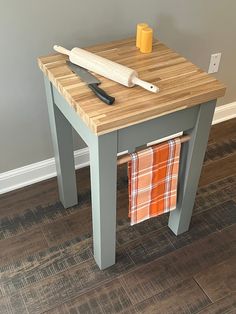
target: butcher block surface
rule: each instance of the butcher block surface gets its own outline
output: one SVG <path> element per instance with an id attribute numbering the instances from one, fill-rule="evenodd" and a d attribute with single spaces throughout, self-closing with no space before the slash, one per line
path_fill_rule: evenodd
<path id="1" fill-rule="evenodd" d="M 38 58 L 38 64 L 40 68 L 67 101 L 90 129 L 96 134 L 100 135 L 161 116 L 166 114 L 180 110 L 224 96 L 225 92 L 225 86 L 211 75 L 206 73 L 177 53 L 172 50 L 162 43 L 158 41 L 154 42 L 152 53 L 147 54 L 143 54 L 135 47 L 135 39 L 131 39 L 121 40 L 89 47 L 84 49 L 131 68 L 137 71 L 140 79 L 144 80 L 156 85 L 160 88 L 160 92 L 155 94 L 147 91 L 142 88 L 137 86 L 130 88 L 126 87 L 115 82 L 93 73 L 101 82 L 101 86 L 105 91 L 116 99 L 114 105 L 109 106 L 100 101 L 79 77 L 70 70 L 66 63 L 68 56 L 60 54 L 55 54 Z"/>

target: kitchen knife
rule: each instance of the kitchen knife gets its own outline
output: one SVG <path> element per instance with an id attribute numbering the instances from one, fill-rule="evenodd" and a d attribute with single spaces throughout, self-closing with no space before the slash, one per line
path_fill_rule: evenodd
<path id="1" fill-rule="evenodd" d="M 93 75 L 85 69 L 79 66 L 74 64 L 69 61 L 66 61 L 67 64 L 73 72 L 77 74 L 82 80 L 86 82 L 88 86 L 94 93 L 98 98 L 104 102 L 109 105 L 111 105 L 114 103 L 115 99 L 114 97 L 110 96 L 102 89 L 97 86 L 102 83 Z"/>

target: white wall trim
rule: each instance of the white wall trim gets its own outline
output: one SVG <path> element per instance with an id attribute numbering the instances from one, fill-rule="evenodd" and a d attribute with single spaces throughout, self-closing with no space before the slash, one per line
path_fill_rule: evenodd
<path id="1" fill-rule="evenodd" d="M 236 118 L 236 102 L 233 102 L 231 103 L 217 107 L 216 108 L 212 124 L 215 124 L 223 122 L 231 119 Z"/>
<path id="2" fill-rule="evenodd" d="M 54 177 L 56 175 L 55 158 L 51 158 L 46 160 L 15 169 L 5 172 L 0 174 L 0 194 L 2 194 L 38 182 Z M 213 125 L 236 117 L 236 102 L 232 103 L 228 104 L 217 107 L 216 108 L 213 120 Z M 75 169 L 82 168 L 89 165 L 89 152 L 88 148 L 84 148 L 74 152 L 75 158 Z"/>
<path id="3" fill-rule="evenodd" d="M 56 170 L 55 161 L 54 157 L 49 159 L 38 162 L 22 167 L 5 172 L 0 174 L 0 194 L 4 193 L 27 186 L 56 176 Z M 75 167 L 76 169 L 84 167 L 89 165 L 89 148 L 84 148 L 74 152 L 75 162 Z"/>

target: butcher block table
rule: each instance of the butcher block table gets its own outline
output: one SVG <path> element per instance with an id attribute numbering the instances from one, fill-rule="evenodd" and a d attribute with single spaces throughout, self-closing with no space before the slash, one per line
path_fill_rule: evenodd
<path id="1" fill-rule="evenodd" d="M 100 101 L 79 77 L 71 71 L 66 62 L 67 56 L 60 54 L 55 54 L 38 58 L 38 65 L 44 74 L 51 130 L 55 155 L 60 199 L 65 208 L 76 205 L 78 201 L 76 184 L 72 135 L 73 127 L 89 147 L 90 155 L 93 230 L 94 257 L 101 270 L 115 264 L 116 240 L 116 189 L 117 167 L 117 154 L 124 151 L 133 152 L 138 147 L 145 144 L 182 131 L 184 135 L 190 135 L 190 140 L 186 143 L 182 144 L 180 164 L 177 208 L 169 214 L 169 226 L 176 236 L 188 230 L 191 218 L 197 187 L 217 98 L 225 95 L 225 86 L 177 53 L 158 41 L 154 42 L 153 52 L 149 54 L 141 54 L 135 46 L 135 39 L 132 38 L 89 47 L 86 50 L 134 69 L 138 72 L 140 78 L 156 85 L 160 88 L 160 92 L 155 94 L 147 91 L 137 86 L 129 88 L 95 74 L 101 81 L 101 86 L 105 91 L 116 99 L 114 105 L 109 106 Z"/>

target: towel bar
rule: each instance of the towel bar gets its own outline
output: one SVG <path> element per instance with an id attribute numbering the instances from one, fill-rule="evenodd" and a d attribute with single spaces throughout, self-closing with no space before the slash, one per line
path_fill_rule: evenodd
<path id="1" fill-rule="evenodd" d="M 131 160 L 130 155 L 131 154 L 126 154 L 117 159 L 117 164 L 120 165 L 126 163 Z M 186 142 L 190 140 L 190 136 L 188 135 L 184 135 L 186 136 L 181 136 L 180 138 L 180 142 L 182 143 Z"/>

